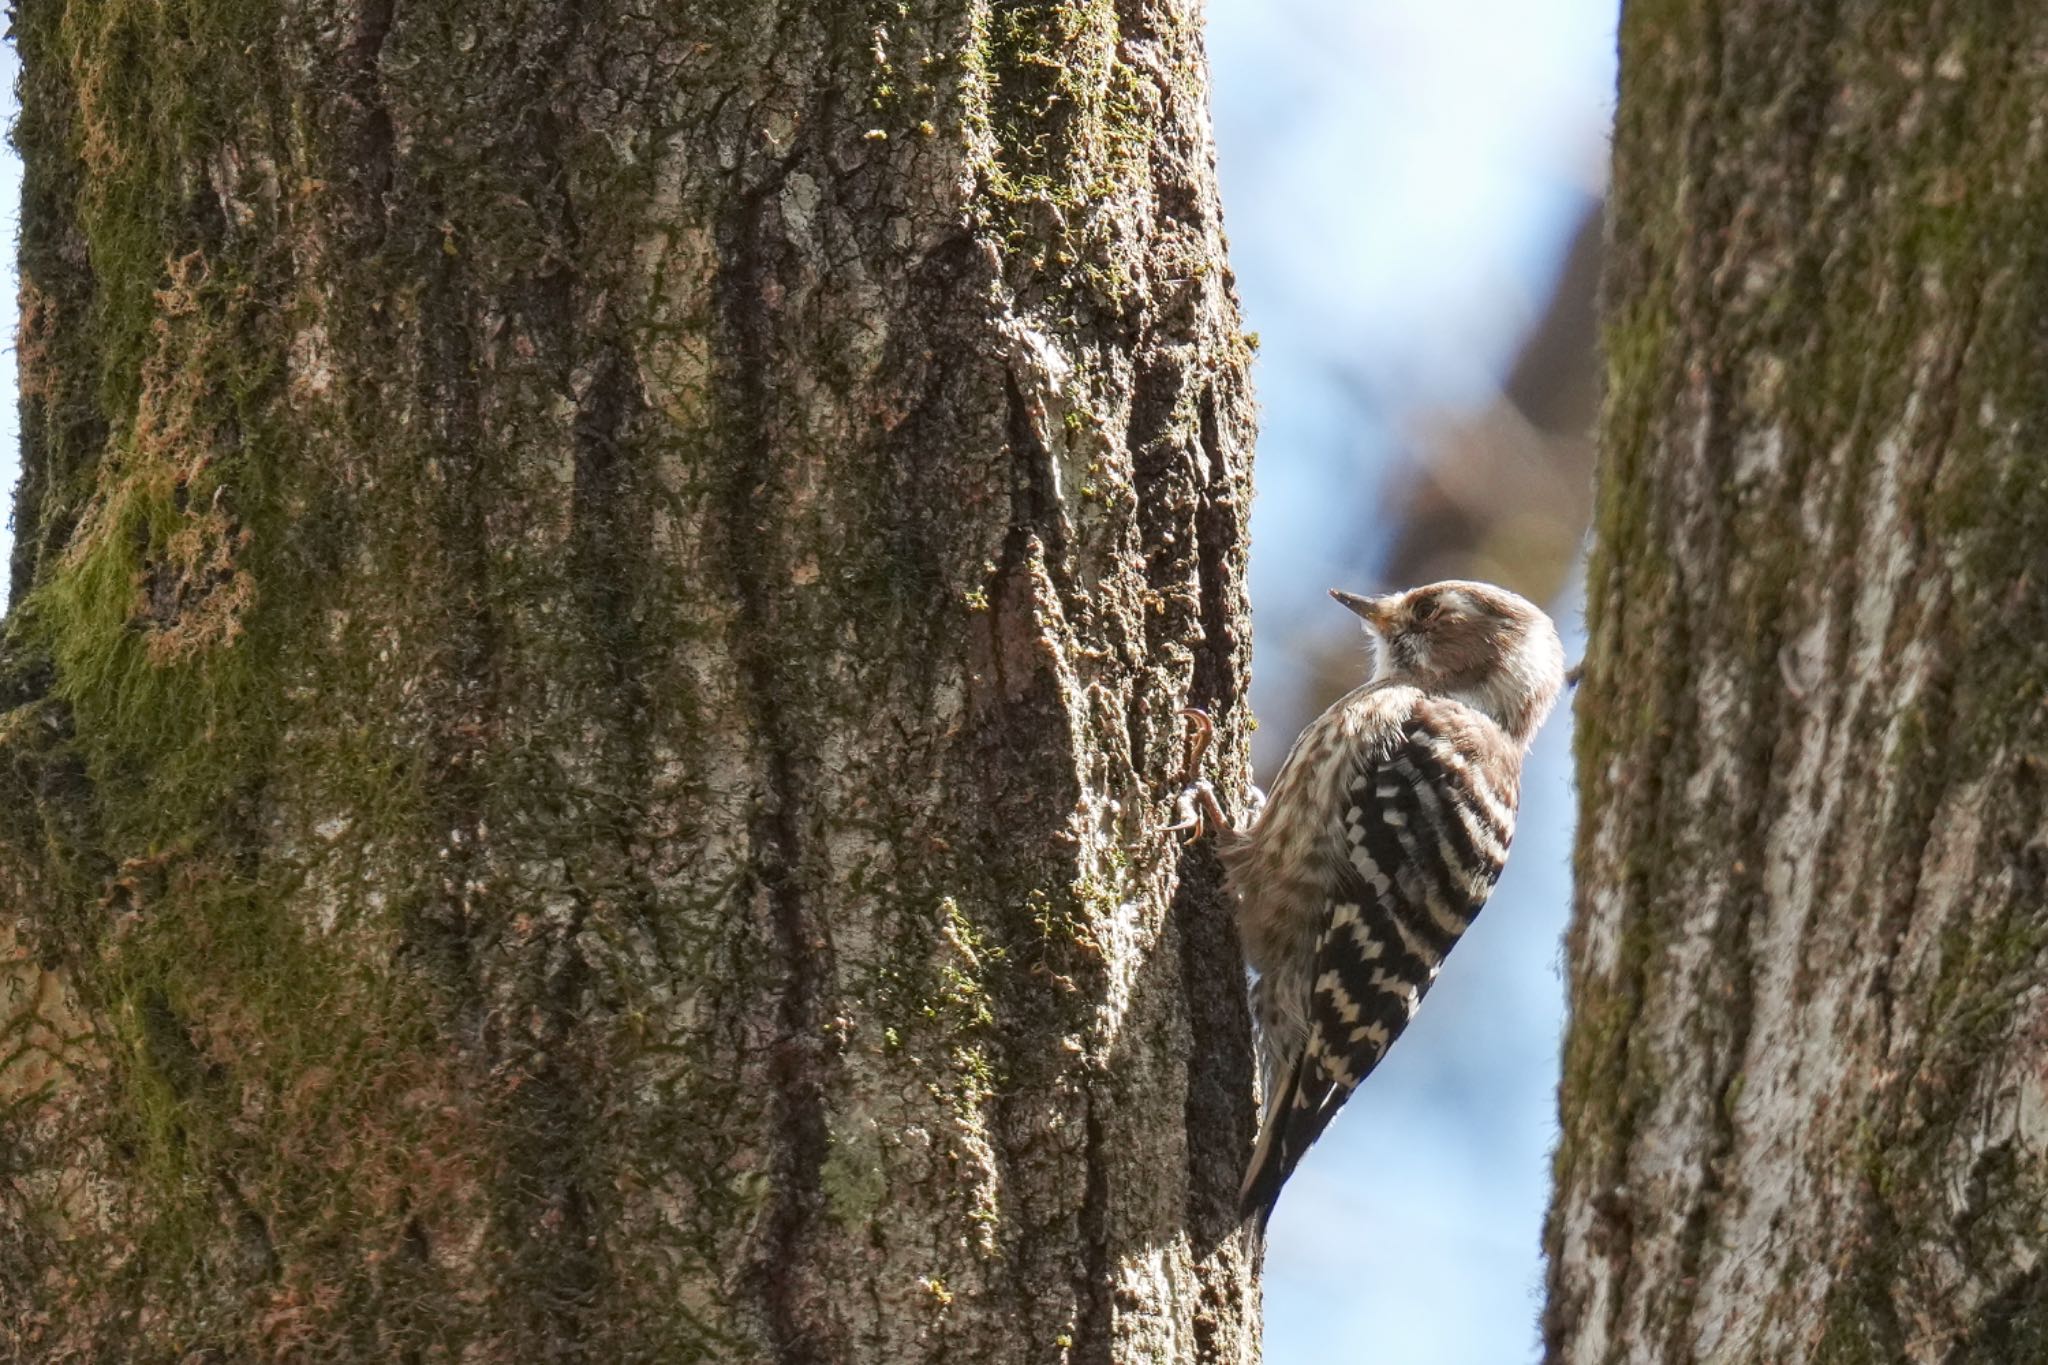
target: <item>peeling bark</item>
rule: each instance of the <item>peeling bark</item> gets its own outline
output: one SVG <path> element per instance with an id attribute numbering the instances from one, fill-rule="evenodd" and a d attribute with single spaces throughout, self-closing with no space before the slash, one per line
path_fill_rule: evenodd
<path id="1" fill-rule="evenodd" d="M 15 1359 L 1062 1361 L 1256 1359 L 1254 1260 L 1233 1219 L 1234 1180 L 1253 1125 L 1243 970 L 1212 860 L 1164 836 L 1185 703 L 1219 716 L 1225 789 L 1242 786 L 1251 406 L 1215 191 L 1197 7 L 1177 2 L 658 5 L 647 0 L 16 0 L 22 61 L 24 468 L 0 704 L 0 880 L 10 912 L 0 1003 L 0 1351 Z"/>
<path id="2" fill-rule="evenodd" d="M 1625 16 L 1604 324 L 1609 377 L 1588 603 L 1590 643 L 1577 714 L 1582 812 L 1547 1319 L 1547 1359 L 1562 1362 L 2010 1362 L 2048 1358 L 2048 1292 L 2039 1257 L 2048 1226 L 2048 489 L 2048 253 L 2048 17 L 2022 6 L 1725 3 L 1632 5 Z"/>

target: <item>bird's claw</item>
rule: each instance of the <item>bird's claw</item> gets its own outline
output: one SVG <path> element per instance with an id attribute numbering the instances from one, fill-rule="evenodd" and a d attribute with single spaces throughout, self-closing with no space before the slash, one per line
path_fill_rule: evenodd
<path id="1" fill-rule="evenodd" d="M 1175 807 L 1179 820 L 1165 828 L 1170 832 L 1189 831 L 1184 844 L 1191 845 L 1213 831 L 1222 831 L 1231 828 L 1207 779 L 1198 779 L 1181 789 L 1176 798 Z"/>
<path id="2" fill-rule="evenodd" d="M 1206 712 L 1189 706 L 1178 712 L 1191 723 L 1187 737 L 1183 768 L 1179 778 L 1181 785 L 1175 799 L 1176 823 L 1166 826 L 1168 832 L 1189 832 L 1184 844 L 1191 845 L 1212 831 L 1227 831 L 1230 827 L 1210 783 L 1200 776 L 1201 763 L 1213 739 L 1213 725 Z"/>

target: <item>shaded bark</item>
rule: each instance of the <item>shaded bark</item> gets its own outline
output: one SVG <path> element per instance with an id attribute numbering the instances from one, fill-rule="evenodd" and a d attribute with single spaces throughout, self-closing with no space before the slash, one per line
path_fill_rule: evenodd
<path id="1" fill-rule="evenodd" d="M 1608 375 L 1588 608 L 1590 643 L 1577 709 L 1582 810 L 1547 1320 L 1548 1359 L 1563 1362 L 2006 1362 L 2048 1358 L 2048 1290 L 2038 1259 L 2048 1228 L 2048 495 L 2048 234 L 2048 15 L 2030 7 L 1723 2 L 1631 5 L 1624 19 L 1604 334 Z"/>
<path id="2" fill-rule="evenodd" d="M 1241 785 L 1251 410 L 1213 180 L 1198 11 L 1180 3 L 651 4 L 650 0 L 21 0 L 24 462 L 0 726 L 0 877 L 9 911 L 0 1094 L 0 1338 L 10 1359 L 1242 1360 L 1257 1356 L 1254 1269 L 1231 1212 L 1253 1120 L 1242 966 L 1207 853 L 1185 862 L 1163 825 L 1185 703 L 1224 721 L 1223 786 Z"/>

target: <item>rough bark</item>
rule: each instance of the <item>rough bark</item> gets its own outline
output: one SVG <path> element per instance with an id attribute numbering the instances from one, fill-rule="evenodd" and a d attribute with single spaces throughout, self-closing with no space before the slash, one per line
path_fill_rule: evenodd
<path id="1" fill-rule="evenodd" d="M 0 728 L 0 869 L 9 935 L 0 1088 L 0 1353 L 16 1359 L 1077 1361 L 1254 1359 L 1257 1300 L 1231 1197 L 1253 1121 L 1241 964 L 1207 854 L 1187 863 L 1162 829 L 1185 703 L 1224 721 L 1223 785 L 1241 783 L 1251 409 L 1213 179 L 1198 6 L 1185 0 L 1071 3 L 573 0 L 16 0 L 22 81 L 24 460 Z"/>
<path id="2" fill-rule="evenodd" d="M 1590 645 L 1577 707 L 1581 817 L 1547 1323 L 1548 1359 L 1563 1362 L 2018 1362 L 2048 1351 L 2048 673 L 2048 11 L 2025 5 L 1715 2 L 1632 4 L 1624 17 L 1605 319 L 1608 382 L 1588 605 Z"/>

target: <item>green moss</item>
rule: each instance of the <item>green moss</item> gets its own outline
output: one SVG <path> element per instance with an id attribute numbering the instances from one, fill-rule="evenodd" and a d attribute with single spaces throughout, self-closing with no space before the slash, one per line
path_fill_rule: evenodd
<path id="1" fill-rule="evenodd" d="M 217 809 L 219 798 L 260 754 L 264 709 L 255 683 L 262 675 L 256 643 L 237 641 L 176 662 L 153 658 L 138 602 L 145 589 L 144 565 L 183 520 L 165 503 L 137 490 L 120 490 L 104 510 L 104 519 L 70 562 L 36 591 L 30 609 L 58 666 L 62 696 L 73 705 L 95 780 L 106 784 L 146 783 L 156 788 L 160 799 L 146 803 L 114 802 L 115 809 L 136 812 L 151 836 L 172 840 L 188 836 Z"/>
<path id="2" fill-rule="evenodd" d="M 330 1304 L 370 1298 L 431 1269 L 403 1258 L 407 1221 L 444 1216 L 475 1128 L 447 1105 L 456 1092 L 433 1048 L 427 1000 L 350 943 L 323 940 L 294 895 L 316 858 L 259 860 L 251 846 L 296 682 L 315 677 L 292 652 L 322 594 L 308 587 L 333 566 L 289 480 L 305 468 L 305 413 L 283 400 L 288 301 L 265 261 L 276 236 L 262 223 L 232 249 L 218 189 L 262 206 L 261 187 L 193 181 L 194 167 L 229 167 L 216 150 L 271 78 L 270 23 L 262 5 L 110 2 L 24 7 L 21 30 L 35 115 L 23 121 L 23 153 L 40 168 L 75 163 L 75 182 L 44 181 L 36 230 L 75 223 L 90 255 L 88 308 L 37 334 L 32 375 L 94 376 L 100 424 L 50 416 L 31 441 L 46 478 L 30 516 L 60 529 L 8 623 L 17 648 L 48 658 L 51 696 L 14 718 L 41 732 L 36 712 L 64 718 L 56 743 L 9 754 L 26 765 L 51 854 L 70 883 L 23 912 L 98 1022 L 107 1096 L 96 1133 L 130 1199 L 118 1225 L 125 1252 L 82 1243 L 73 1269 L 86 1287 L 146 1264 L 163 1301 L 299 1292 L 310 1274 Z M 346 731 L 322 743 L 358 749 L 331 777 L 360 784 L 348 809 L 369 828 L 417 835 L 418 789 L 403 758 Z M 60 252 L 31 252 L 29 288 L 77 289 Z M 224 1220 L 251 1255 L 239 1268 L 220 1262 Z M 264 155 L 243 129 L 235 150 L 253 180 Z M 369 690 L 360 676 L 338 691 L 352 700 Z"/>
<path id="3" fill-rule="evenodd" d="M 888 1176 L 878 1144 L 865 1132 L 851 1136 L 835 1131 L 832 1137 L 832 1147 L 820 1171 L 820 1186 L 832 1217 L 845 1227 L 853 1230 L 867 1227 L 888 1196 Z"/>
<path id="4" fill-rule="evenodd" d="M 101 5 L 33 6 L 22 17 L 21 39 L 37 81 L 62 81 L 75 108 L 67 122 L 24 122 L 24 138 L 64 137 L 63 149 L 24 141 L 24 158 L 43 164 L 71 160 L 83 169 L 72 208 L 89 244 L 94 311 L 87 352 L 36 357 L 58 371 L 89 360 L 99 376 L 99 409 L 118 416 L 103 448 L 39 451 L 65 477 L 44 490 L 40 520 L 78 521 L 60 563 L 46 565 L 23 610 L 40 644 L 56 662 L 61 695 L 74 709 L 95 782 L 149 781 L 158 791 L 152 802 L 109 801 L 108 809 L 148 811 L 146 838 L 182 838 L 261 757 L 264 714 L 250 683 L 267 665 L 245 596 L 256 575 L 243 561 L 273 548 L 249 521 L 269 505 L 262 472 L 285 452 L 256 449 L 275 435 L 262 391 L 275 369 L 249 334 L 247 291 L 202 254 L 210 187 L 187 182 L 188 169 L 262 85 L 233 63 L 262 31 L 261 8 L 232 3 L 113 0 Z M 220 434 L 231 421 L 239 433 L 231 449 Z"/>
<path id="5" fill-rule="evenodd" d="M 237 59 L 262 49 L 264 7 L 231 0 L 106 0 L 102 3 L 26 6 L 20 41 L 42 68 L 65 71 L 76 99 L 76 116 L 67 129 L 73 145 L 63 150 L 84 168 L 78 216 L 90 246 L 100 310 L 93 329 L 102 358 L 101 408 L 116 413 L 133 409 L 158 315 L 156 295 L 169 263 L 193 245 L 195 201 L 209 190 L 187 181 L 188 169 L 231 126 L 263 85 L 265 63 Z M 25 145 L 24 160 L 49 158 L 57 149 Z"/>
<path id="6" fill-rule="evenodd" d="M 163 1313 L 163 1354 L 187 1337 L 253 1356 L 285 1339 L 306 1358 L 400 1358 L 420 1344 L 491 1355 L 480 1322 L 522 1306 L 669 1358 L 743 1356 L 729 1289 L 735 1235 L 815 1208 L 757 1167 L 766 1101 L 714 1029 L 789 993 L 785 959 L 745 907 L 861 840 L 917 855 L 848 878 L 885 943 L 816 988 L 832 1010 L 820 1056 L 876 1038 L 889 1074 L 938 1088 L 933 1114 L 993 1146 L 989 1112 L 1021 1067 L 1071 1074 L 1073 1057 L 1015 1056 L 1051 1000 L 1080 1030 L 1122 873 L 1076 878 L 1070 849 L 1017 855 L 1012 824 L 832 811 L 786 835 L 765 802 L 741 836 L 755 861 L 729 871 L 674 866 L 671 850 L 728 845 L 690 822 L 730 816 L 705 727 L 732 725 L 734 629 L 709 578 L 754 573 L 747 610 L 778 628 L 745 677 L 776 709 L 748 732 L 788 763 L 787 809 L 806 811 L 818 757 L 803 746 L 905 687 L 954 686 L 958 627 L 1004 611 L 996 563 L 968 582 L 904 488 L 894 447 L 866 508 L 826 508 L 879 533 L 821 547 L 811 593 L 748 539 L 826 538 L 823 514 L 781 496 L 778 391 L 737 399 L 724 370 L 643 395 L 668 352 L 685 371 L 724 347 L 733 372 L 806 375 L 874 407 L 852 348 L 753 310 L 779 263 L 730 257 L 772 237 L 775 181 L 818 133 L 858 139 L 756 57 L 772 48 L 875 114 L 862 185 L 893 186 L 881 163 L 956 132 L 957 55 L 898 53 L 935 25 L 892 4 L 834 9 L 825 36 L 758 2 L 685 6 L 608 55 L 603 92 L 630 113 L 556 119 L 566 32 L 465 33 L 460 12 L 404 11 L 366 80 L 297 79 L 295 62 L 336 49 L 318 17 L 219 0 L 30 6 L 31 81 L 49 82 L 24 125 L 85 170 L 36 221 L 85 235 L 96 277 L 68 278 L 46 371 L 88 375 L 101 429 L 45 418 L 51 541 L 14 621 L 49 662 L 50 696 L 5 718 L 25 730 L 66 715 L 76 726 L 6 751 L 25 815 L 77 862 L 59 941 L 106 1027 L 110 1169 L 138 1206 L 109 1221 L 159 1287 L 119 1298 Z M 1002 131 L 980 210 L 1026 231 L 1047 206 L 1070 217 L 1042 270 L 1121 290 L 1118 231 L 1091 218 L 1144 165 L 1147 80 L 1117 61 L 1113 6 L 1002 6 L 981 59 Z M 605 1246 L 622 1300 L 689 1281 L 703 1298 L 597 1326 L 577 1317 L 598 1242 L 549 1230 L 580 1201 L 600 1229 L 628 1212 L 650 1223 Z M 889 1145 L 834 1126 L 814 1190 L 837 1222 L 857 1228 L 881 1207 Z M 1102 366 L 1067 410 L 1069 444 L 1097 443 L 1118 379 Z M 974 516 L 1002 534 L 1000 449 L 959 478 Z M 681 184 L 652 183 L 674 137 L 727 145 L 739 124 L 739 169 L 692 153 Z M 818 659 L 914 658 L 904 674 L 848 679 Z M 917 399 L 910 431 L 972 392 L 947 386 Z M 958 1222 L 986 1233 L 996 1195 L 977 1186 Z M 729 509 L 735 545 L 679 544 Z M 1086 51 L 1070 71 L 1040 59 L 1066 37 Z M 603 403 L 582 396 L 609 362 L 623 378 Z M 880 254 L 858 261 L 887 292 L 898 285 Z M 377 182 L 372 105 L 393 163 Z M 950 763 L 954 735 L 913 739 Z"/>
<path id="7" fill-rule="evenodd" d="M 969 136 L 988 149 L 980 202 L 992 230 L 1015 252 L 1025 278 L 1043 278 L 1115 310 L 1136 289 L 1125 244 L 1106 209 L 1147 178 L 1152 122 L 1147 109 L 1160 97 L 1145 74 L 1121 60 L 1116 9 L 1111 0 L 1041 3 L 1007 1 L 976 11 L 976 26 L 962 59 Z"/>
<path id="8" fill-rule="evenodd" d="M 1631 1057 L 1638 1011 L 1688 1012 L 1701 1052 L 1727 1065 L 1718 1114 L 1725 1130 L 1742 1090 L 1740 994 L 1701 1005 L 1673 992 L 1748 988 L 1748 923 L 1773 810 L 1706 805 L 1675 826 L 1657 775 L 1700 773 L 1697 658 L 1709 652 L 1743 680 L 1741 753 L 1711 756 L 1762 778 L 1739 787 L 1774 798 L 1788 718 L 1840 704 L 1780 687 L 1782 644 L 1821 615 L 1837 622 L 1827 659 L 1844 658 L 1854 605 L 1842 572 L 1879 500 L 1925 565 L 1899 597 L 1882 666 L 1925 649 L 1938 661 L 1901 715 L 1875 706 L 1832 713 L 1853 753 L 1882 743 L 1883 829 L 1851 834 L 1850 846 L 1884 851 L 1890 876 L 1833 911 L 1875 942 L 1902 942 L 1921 857 L 1932 856 L 1945 803 L 2041 753 L 2048 728 L 2048 598 L 2036 590 L 2048 501 L 2035 452 L 2042 444 L 2043 179 L 2027 135 L 2039 98 L 1998 19 L 1896 13 L 1852 45 L 1822 29 L 1784 71 L 1728 58 L 1750 39 L 1706 7 L 1631 7 L 1625 26 L 1605 332 L 1608 378 L 1588 611 L 1592 634 L 1579 709 L 1578 758 L 1585 804 L 1604 815 L 1598 849 L 1582 843 L 1580 869 L 1623 905 L 1613 975 L 1577 975 L 1565 1057 L 1560 1187 L 1576 1198 L 1625 1173 L 1634 1112 L 1657 1099 L 1658 1080 Z M 1899 1082 L 1871 1096 L 1850 1158 L 1869 1174 L 1869 1218 L 1839 1250 L 1818 1360 L 1895 1360 L 1904 1352 L 1898 1314 L 1948 1292 L 1920 1263 L 1930 1247 L 1954 1255 L 1948 1205 L 1957 1124 L 1980 1110 L 1985 1065 L 2007 1052 L 2045 943 L 2038 907 L 2018 906 L 1944 926 L 1932 967 L 1914 979 L 1879 981 L 1888 1038 L 1911 1040 Z M 1707 983 L 1669 981 L 1661 968 L 1660 918 L 1685 913 L 1689 867 L 1701 856 L 1723 859 L 1729 895 Z M 2016 864 L 2024 832 L 2008 825 L 2003 804 L 1975 839 L 1980 857 Z M 1987 1175 L 1985 1207 L 2030 1210 L 2041 1192 Z M 1675 578 L 1667 547 L 1683 536 L 1699 573 Z M 1992 1265 L 2017 1232 L 1984 1235 L 1979 1264 Z M 1769 437 L 1772 460 L 1746 464 L 1744 441 Z M 2026 1321 L 2024 1284 L 2008 1321 Z M 1816 541 L 1813 521 L 1842 528 Z"/>

